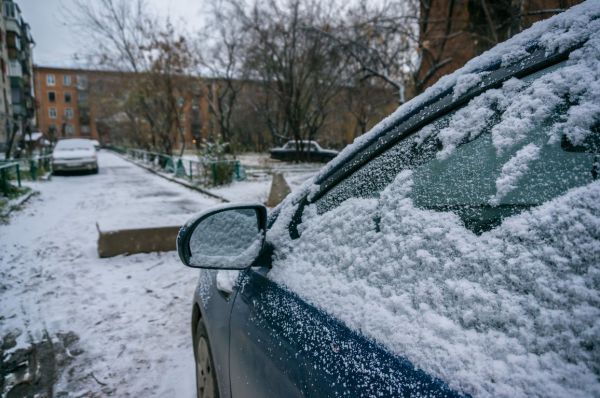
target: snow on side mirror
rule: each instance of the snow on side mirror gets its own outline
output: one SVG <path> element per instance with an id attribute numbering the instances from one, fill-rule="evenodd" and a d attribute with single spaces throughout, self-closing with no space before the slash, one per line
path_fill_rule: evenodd
<path id="1" fill-rule="evenodd" d="M 185 265 L 196 268 L 215 269 L 244 269 L 250 266 L 259 255 L 264 244 L 267 219 L 267 210 L 262 204 L 237 204 L 235 205 L 226 205 L 213 208 L 194 217 L 190 220 L 180 229 L 177 239 L 177 247 L 180 259 Z"/>

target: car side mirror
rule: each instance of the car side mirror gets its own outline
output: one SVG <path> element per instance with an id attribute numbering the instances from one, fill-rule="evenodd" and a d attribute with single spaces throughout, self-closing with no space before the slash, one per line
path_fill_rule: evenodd
<path id="1" fill-rule="evenodd" d="M 196 268 L 237 270 L 249 267 L 260 254 L 264 244 L 267 221 L 267 212 L 266 207 L 260 204 L 232 204 L 210 209 L 190 219 L 180 230 L 177 237 L 177 248 L 180 259 L 185 265 Z"/>

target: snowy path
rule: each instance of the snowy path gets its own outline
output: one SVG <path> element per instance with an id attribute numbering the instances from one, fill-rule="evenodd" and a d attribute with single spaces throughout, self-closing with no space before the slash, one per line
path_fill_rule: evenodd
<path id="1" fill-rule="evenodd" d="M 13 213 L 7 225 L 0 225 L 0 337 L 16 329 L 22 330 L 16 349 L 27 345 L 30 340 L 39 341 L 46 329 L 51 337 L 58 333 L 75 332 L 80 338 L 76 348 L 83 350 L 67 367 L 54 391 L 70 392 L 69 396 L 158 396 L 186 397 L 194 395 L 194 372 L 189 326 L 191 301 L 197 275 L 195 271 L 181 265 L 175 252 L 137 255 L 99 260 L 96 250 L 97 233 L 95 222 L 106 228 L 145 225 L 172 225 L 182 223 L 193 213 L 213 204 L 214 200 L 159 178 L 109 153 L 100 152 L 99 156 L 100 174 L 94 175 L 53 177 L 52 181 L 32 185 L 41 194 L 31 199 L 24 210 Z"/>

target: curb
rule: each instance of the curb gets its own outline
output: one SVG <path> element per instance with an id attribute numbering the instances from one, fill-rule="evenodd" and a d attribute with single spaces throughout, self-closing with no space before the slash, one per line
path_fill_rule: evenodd
<path id="1" fill-rule="evenodd" d="M 178 179 L 174 177 L 167 176 L 152 168 L 147 166 L 128 158 L 117 152 L 110 151 L 125 160 L 156 175 L 160 177 L 169 181 L 174 182 L 185 187 L 196 191 L 208 196 L 219 200 L 224 203 L 228 203 L 231 201 L 227 199 L 210 191 Z"/>
<path id="2" fill-rule="evenodd" d="M 31 191 L 27 193 L 23 196 L 13 201 L 8 201 L 7 204 L 7 211 L 4 213 L 0 213 L 0 217 L 5 217 L 11 214 L 11 212 L 15 210 L 26 202 L 33 196 L 39 192 L 32 190 Z"/>

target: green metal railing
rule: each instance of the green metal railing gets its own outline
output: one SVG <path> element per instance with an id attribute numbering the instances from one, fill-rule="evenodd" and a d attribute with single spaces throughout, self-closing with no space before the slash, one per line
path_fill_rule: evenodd
<path id="1" fill-rule="evenodd" d="M 16 163 L 19 165 L 20 171 L 24 175 L 33 181 L 38 180 L 41 175 L 46 172 L 52 172 L 52 167 L 51 154 L 41 155 L 34 156 L 30 158 L 20 158 L 0 161 L 0 165 L 11 163 Z"/>
<path id="2" fill-rule="evenodd" d="M 16 178 L 18 187 L 21 188 L 21 175 L 19 163 L 15 162 L 3 162 L 0 166 L 0 191 L 4 196 L 8 196 L 10 192 L 15 188 L 13 186 L 10 181 Z"/>
<path id="3" fill-rule="evenodd" d="M 234 180 L 244 180 L 246 176 L 244 168 L 238 160 L 216 160 L 207 158 L 195 160 L 181 158 L 155 152 L 138 149 L 127 148 L 117 151 L 125 154 L 130 158 L 143 163 L 155 169 L 172 174 L 176 177 L 186 179 L 193 183 L 204 186 L 216 186 L 230 183 Z"/>

